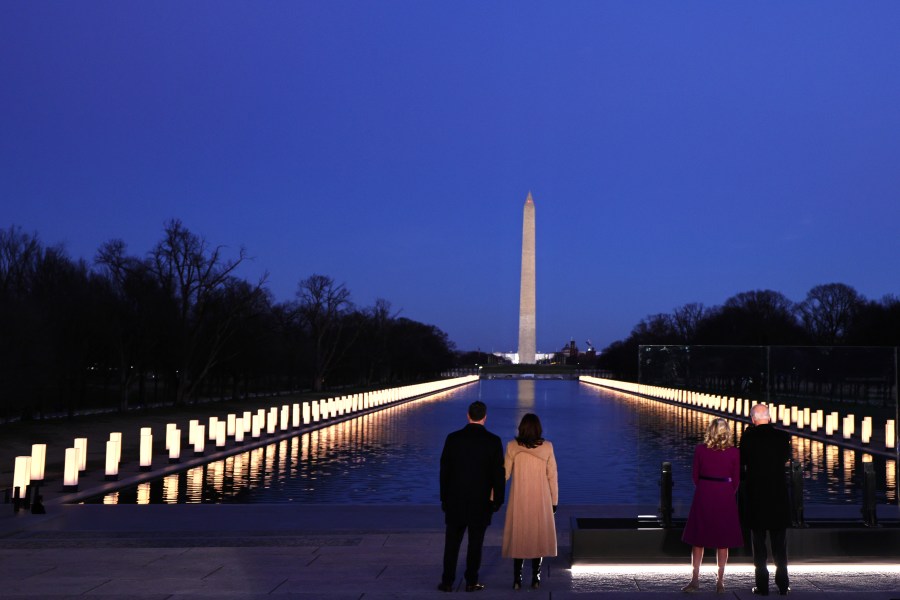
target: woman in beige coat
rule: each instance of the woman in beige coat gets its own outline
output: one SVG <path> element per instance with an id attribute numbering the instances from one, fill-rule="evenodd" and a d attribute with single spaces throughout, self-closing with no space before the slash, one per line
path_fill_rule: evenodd
<path id="1" fill-rule="evenodd" d="M 542 438 L 542 427 L 537 415 L 529 413 L 523 416 L 518 428 L 518 436 L 507 444 L 505 459 L 506 478 L 512 480 L 508 499 L 501 556 L 514 559 L 514 589 L 521 589 L 523 563 L 526 558 L 532 559 L 532 588 L 539 589 L 542 557 L 557 555 L 557 543 L 554 516 L 558 503 L 557 467 L 552 444 Z"/>

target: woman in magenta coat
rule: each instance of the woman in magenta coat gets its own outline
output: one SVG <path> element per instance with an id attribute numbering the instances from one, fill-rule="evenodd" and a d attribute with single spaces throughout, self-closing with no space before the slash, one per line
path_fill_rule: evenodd
<path id="1" fill-rule="evenodd" d="M 722 418 L 714 418 L 709 424 L 704 443 L 697 446 L 694 454 L 692 475 L 695 486 L 695 492 L 682 538 L 684 542 L 692 546 L 691 560 L 692 576 L 690 583 L 681 589 L 685 592 L 699 591 L 699 571 L 705 547 L 716 548 L 718 573 L 716 591 L 724 593 L 724 572 L 728 557 L 728 548 L 744 546 L 736 498 L 740 475 L 740 457 L 738 449 L 734 447 L 731 431 L 727 421 Z"/>

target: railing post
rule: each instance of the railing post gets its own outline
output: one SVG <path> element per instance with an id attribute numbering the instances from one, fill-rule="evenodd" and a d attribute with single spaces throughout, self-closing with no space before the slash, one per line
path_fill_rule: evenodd
<path id="1" fill-rule="evenodd" d="M 663 527 L 668 528 L 672 526 L 673 507 L 672 504 L 672 490 L 674 483 L 672 476 L 672 466 L 670 462 L 663 462 L 661 470 L 659 482 L 660 490 L 660 503 L 659 507 L 660 513 L 660 520 Z"/>

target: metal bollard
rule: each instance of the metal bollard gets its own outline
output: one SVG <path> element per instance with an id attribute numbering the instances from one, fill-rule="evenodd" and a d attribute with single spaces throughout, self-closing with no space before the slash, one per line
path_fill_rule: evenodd
<path id="1" fill-rule="evenodd" d="M 672 466 L 670 462 L 663 462 L 659 481 L 660 491 L 660 503 L 659 507 L 661 524 L 664 528 L 668 528 L 672 526 L 673 507 L 672 502 L 672 490 L 674 483 L 672 476 Z"/>
<path id="2" fill-rule="evenodd" d="M 876 480 L 873 462 L 865 462 L 863 465 L 863 486 L 862 484 L 863 495 L 862 514 L 864 522 L 867 527 L 878 527 L 876 511 Z"/>
<path id="3" fill-rule="evenodd" d="M 805 527 L 804 519 L 803 496 L 803 476 L 801 463 L 797 460 L 792 459 L 790 467 L 790 482 L 791 518 L 793 527 Z"/>

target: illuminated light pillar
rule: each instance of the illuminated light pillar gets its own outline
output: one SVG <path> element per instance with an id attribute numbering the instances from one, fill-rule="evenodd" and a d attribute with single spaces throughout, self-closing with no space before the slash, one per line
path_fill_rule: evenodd
<path id="1" fill-rule="evenodd" d="M 204 454 L 206 437 L 205 426 L 197 424 L 196 430 L 193 442 L 194 452 L 194 456 L 199 456 Z"/>
<path id="2" fill-rule="evenodd" d="M 79 471 L 86 471 L 87 444 L 88 442 L 87 438 L 76 438 L 74 441 L 74 447 L 79 449 L 79 463 L 78 467 Z"/>
<path id="3" fill-rule="evenodd" d="M 177 429 L 177 425 L 175 423 L 171 423 L 166 425 L 165 444 L 165 449 L 167 452 L 172 450 L 171 449 L 175 441 L 175 437 L 179 438 L 179 447 L 180 445 L 180 430 Z"/>
<path id="4" fill-rule="evenodd" d="M 46 456 L 46 444 L 32 444 L 31 463 L 31 473 L 30 477 L 32 481 L 43 481 L 45 468 Z"/>
<path id="5" fill-rule="evenodd" d="M 141 428 L 139 458 L 139 467 L 141 471 L 149 471 L 152 466 L 152 428 L 148 427 Z"/>
<path id="6" fill-rule="evenodd" d="M 78 490 L 78 484 L 79 472 L 78 467 L 80 459 L 79 456 L 79 448 L 67 448 L 65 452 L 64 474 L 63 489 L 67 492 L 74 492 Z"/>
<path id="7" fill-rule="evenodd" d="M 301 423 L 301 411 L 299 402 L 292 405 L 292 428 L 298 428 Z"/>
<path id="8" fill-rule="evenodd" d="M 192 447 L 195 443 L 195 439 L 197 428 L 199 424 L 199 420 L 189 420 L 189 427 L 187 444 Z"/>
<path id="9" fill-rule="evenodd" d="M 871 439 L 872 431 L 872 418 L 869 416 L 867 416 L 862 419 L 861 426 L 861 440 L 863 444 L 869 444 Z"/>
<path id="10" fill-rule="evenodd" d="M 261 418 L 259 414 L 254 414 L 252 418 L 251 435 L 253 439 L 257 439 L 261 436 L 262 422 Z"/>
<path id="11" fill-rule="evenodd" d="M 853 431 L 852 415 L 846 415 L 843 420 L 843 427 L 842 431 L 844 439 L 851 439 Z"/>
<path id="12" fill-rule="evenodd" d="M 30 485 L 31 477 L 31 468 L 32 456 L 17 456 L 15 459 L 13 482 L 14 493 L 17 492 L 17 497 L 21 499 L 25 498 L 26 488 Z"/>
<path id="13" fill-rule="evenodd" d="M 289 405 L 284 405 L 281 407 L 280 428 L 281 431 L 286 431 L 289 427 L 289 423 L 290 415 L 289 413 L 290 409 Z"/>
<path id="14" fill-rule="evenodd" d="M 518 353 L 518 363 L 523 364 L 534 364 L 536 360 L 536 318 L 535 225 L 535 208 L 531 193 L 529 191 L 523 210 L 523 226 L 521 257 L 520 303 Z"/>
<path id="15" fill-rule="evenodd" d="M 308 402 L 304 402 L 302 406 L 302 419 L 303 425 L 308 425 L 311 420 L 311 414 L 310 405 Z"/>
<path id="16" fill-rule="evenodd" d="M 895 419 L 887 419 L 885 427 L 885 440 L 886 448 L 891 449 L 896 448 L 896 440 Z"/>
<path id="17" fill-rule="evenodd" d="M 171 445 L 173 436 L 173 431 L 177 428 L 177 424 L 173 423 L 167 423 L 166 427 L 165 440 L 165 450 L 168 451 Z"/>
<path id="18" fill-rule="evenodd" d="M 181 443 L 181 430 L 176 428 L 171 431 L 168 450 L 169 454 L 169 463 L 177 463 L 180 461 Z"/>
<path id="19" fill-rule="evenodd" d="M 244 440 L 244 435 L 245 433 L 244 428 L 243 417 L 236 417 L 234 440 L 236 444 L 243 444 Z"/>
<path id="20" fill-rule="evenodd" d="M 236 421 L 237 419 L 236 414 L 228 414 L 226 424 L 226 435 L 229 437 L 234 437 L 236 430 Z"/>
<path id="21" fill-rule="evenodd" d="M 244 411 L 242 416 L 244 428 L 244 433 L 246 434 L 251 432 L 252 428 L 252 411 Z"/>
<path id="22" fill-rule="evenodd" d="M 791 422 L 791 416 L 790 411 L 786 410 L 782 410 L 782 425 L 786 427 L 790 426 Z"/>
<path id="23" fill-rule="evenodd" d="M 118 480 L 119 461 L 118 459 L 120 443 L 121 442 L 111 439 L 106 442 L 105 478 L 105 480 L 110 481 Z"/>
<path id="24" fill-rule="evenodd" d="M 318 402 L 314 401 L 312 403 L 312 418 L 313 422 L 319 422 L 320 418 L 320 406 Z"/>
<path id="25" fill-rule="evenodd" d="M 218 416 L 210 416 L 208 422 L 208 439 L 213 442 L 216 438 L 216 434 L 218 429 Z"/>
<path id="26" fill-rule="evenodd" d="M 278 422 L 278 411 L 277 407 L 272 407 L 269 412 L 266 422 L 266 433 L 270 435 L 275 433 Z"/>
<path id="27" fill-rule="evenodd" d="M 223 421 L 219 421 L 217 424 L 217 429 L 215 439 L 216 447 L 221 448 L 225 447 L 227 440 L 227 422 Z"/>

